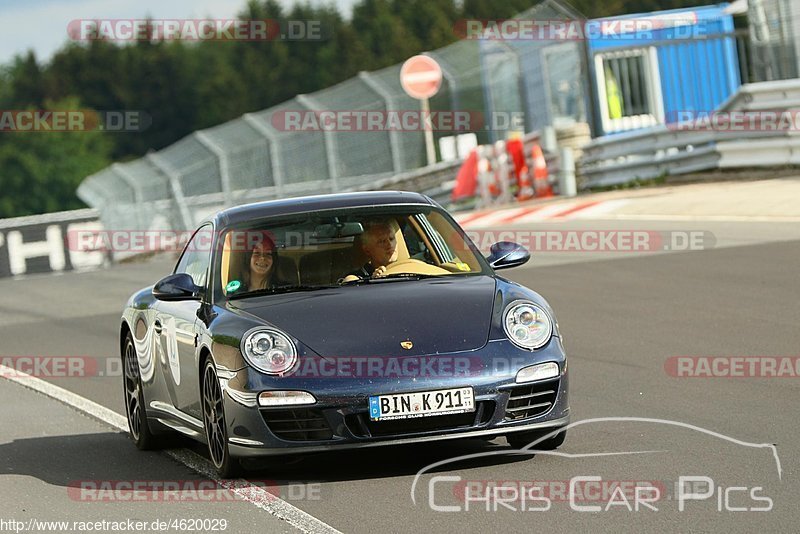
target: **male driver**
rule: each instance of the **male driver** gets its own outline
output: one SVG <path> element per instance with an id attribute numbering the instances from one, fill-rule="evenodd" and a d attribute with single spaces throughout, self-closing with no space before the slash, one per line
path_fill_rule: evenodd
<path id="1" fill-rule="evenodd" d="M 362 223 L 364 231 L 357 239 L 356 246 L 359 246 L 369 260 L 361 268 L 349 274 L 341 280 L 345 283 L 366 278 L 383 276 L 386 270 L 387 265 L 397 260 L 398 255 L 396 233 L 397 229 L 396 222 L 390 219 L 374 219 Z"/>

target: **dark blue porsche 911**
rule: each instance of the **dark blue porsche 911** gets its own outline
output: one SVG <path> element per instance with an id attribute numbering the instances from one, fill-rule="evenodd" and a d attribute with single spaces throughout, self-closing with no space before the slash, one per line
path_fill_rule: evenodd
<path id="1" fill-rule="evenodd" d="M 498 276 L 495 271 L 526 263 L 529 252 L 512 242 L 496 243 L 486 259 L 446 211 L 425 195 L 403 192 L 369 192 L 318 196 L 257 203 L 224 210 L 201 225 L 188 242 L 172 274 L 131 296 L 122 318 L 120 337 L 127 417 L 132 438 L 140 449 L 158 448 L 165 434 L 180 432 L 208 444 L 210 458 L 223 478 L 235 475 L 243 458 L 460 438 L 505 436 L 512 446 L 520 447 L 551 433 L 534 448 L 554 449 L 563 443 L 569 418 L 567 362 L 553 310 L 538 293 Z"/>

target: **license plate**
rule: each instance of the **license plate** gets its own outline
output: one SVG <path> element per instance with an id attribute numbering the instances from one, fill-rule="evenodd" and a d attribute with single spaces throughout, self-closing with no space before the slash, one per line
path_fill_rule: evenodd
<path id="1" fill-rule="evenodd" d="M 369 408 L 371 421 L 391 420 L 470 412 L 475 411 L 473 391 L 471 387 L 408 393 L 373 396 L 369 396 Z"/>

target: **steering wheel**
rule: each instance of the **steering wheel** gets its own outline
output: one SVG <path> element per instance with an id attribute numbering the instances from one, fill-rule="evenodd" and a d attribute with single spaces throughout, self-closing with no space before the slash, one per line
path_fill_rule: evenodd
<path id="1" fill-rule="evenodd" d="M 434 275 L 445 274 L 450 274 L 450 271 L 427 263 L 416 259 L 409 258 L 391 263 L 387 266 L 384 274 L 389 275 L 401 273 Z"/>

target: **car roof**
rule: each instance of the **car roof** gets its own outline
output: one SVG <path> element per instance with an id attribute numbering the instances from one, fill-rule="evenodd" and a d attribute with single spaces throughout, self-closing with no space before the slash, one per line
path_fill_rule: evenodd
<path id="1" fill-rule="evenodd" d="M 400 204 L 438 206 L 430 198 L 420 193 L 400 191 L 370 191 L 368 192 L 355 192 L 319 195 L 272 200 L 242 205 L 226 209 L 207 220 L 215 222 L 215 227 L 221 228 L 267 217 L 288 215 L 332 209 L 364 207 Z"/>

